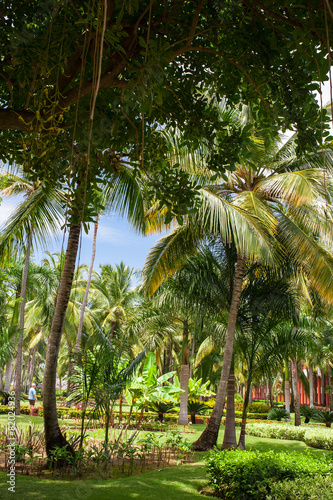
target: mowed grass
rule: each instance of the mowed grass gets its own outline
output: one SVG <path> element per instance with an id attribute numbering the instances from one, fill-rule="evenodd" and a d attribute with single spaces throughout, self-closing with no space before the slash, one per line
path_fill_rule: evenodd
<path id="1" fill-rule="evenodd" d="M 159 500 L 199 499 L 206 498 L 198 493 L 207 483 L 207 479 L 204 461 L 207 454 L 196 452 L 195 457 L 196 463 L 180 465 L 176 467 L 168 467 L 138 475 L 124 476 L 116 479 L 102 480 L 96 470 L 96 479 L 52 479 L 47 475 L 41 478 L 17 475 L 15 494 L 19 498 L 30 500 L 34 498 L 56 500 L 72 500 L 76 499 L 99 500 L 122 500 L 131 499 L 144 500 L 148 499 Z M 263 438 L 251 436 L 246 436 L 246 443 L 247 449 L 256 449 L 262 452 L 270 450 L 279 451 L 294 451 L 302 453 L 310 449 L 302 442 Z M 0 473 L 0 499 L 6 499 L 13 498 L 13 493 L 8 491 L 7 478 L 6 473 Z M 205 428 L 204 424 L 190 426 L 195 432 L 182 435 L 190 442 L 194 442 Z M 333 460 L 333 453 L 310 448 L 311 452 L 317 455 L 325 455 Z M 222 427 L 219 434 L 218 445 L 220 446 L 223 440 L 224 428 Z M 184 426 L 177 426 L 180 432 L 184 430 Z M 28 416 L 22 416 L 25 422 Z M 29 418 L 34 421 L 39 417 Z M 237 429 L 237 438 L 239 435 L 239 429 Z M 28 420 L 24 424 L 29 425 Z"/>

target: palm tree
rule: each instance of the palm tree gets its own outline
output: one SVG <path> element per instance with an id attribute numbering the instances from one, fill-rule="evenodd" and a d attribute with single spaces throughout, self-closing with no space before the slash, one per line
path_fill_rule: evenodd
<path id="1" fill-rule="evenodd" d="M 234 172 L 229 174 L 226 180 L 220 180 L 217 184 L 205 187 L 200 190 L 201 204 L 195 214 L 187 219 L 185 224 L 176 227 L 156 244 L 148 255 L 144 270 L 145 287 L 147 294 L 152 295 L 166 278 L 182 266 L 187 256 L 195 253 L 208 235 L 219 234 L 226 243 L 234 242 L 237 252 L 237 257 L 227 330 L 222 372 L 214 409 L 209 423 L 201 436 L 193 445 L 195 449 L 200 450 L 211 448 L 216 444 L 223 409 L 232 357 L 239 304 L 243 282 L 246 261 L 257 261 L 275 266 L 281 264 L 283 254 L 289 254 L 295 264 L 302 265 L 315 287 L 323 294 L 329 297 L 330 291 L 328 287 L 332 280 L 333 260 L 330 254 L 318 241 L 318 236 L 323 235 L 327 236 L 330 225 L 324 221 L 331 221 L 330 208 L 317 200 L 324 200 L 327 192 L 331 193 L 332 189 L 331 177 L 321 168 L 309 168 L 309 159 L 299 160 L 296 156 L 293 141 L 289 140 L 282 148 L 277 141 L 270 142 L 265 148 L 261 143 L 254 144 L 251 156 L 247 156 Z M 313 155 L 311 159 L 314 167 L 321 163 L 320 155 Z M 331 164 L 331 157 L 325 161 Z"/>
<path id="2" fill-rule="evenodd" d="M 3 256 L 5 252 L 22 243 L 26 237 L 25 252 L 25 261 L 23 270 L 20 294 L 21 299 L 20 310 L 19 330 L 20 330 L 17 349 L 16 367 L 15 376 L 15 414 L 20 415 L 20 405 L 21 383 L 23 350 L 24 328 L 24 323 L 27 283 L 30 258 L 30 253 L 33 243 L 38 244 L 46 242 L 51 233 L 54 234 L 60 229 L 60 222 L 63 216 L 63 212 L 61 208 L 61 194 L 59 190 L 53 189 L 44 189 L 42 185 L 30 182 L 26 174 L 20 168 L 17 173 L 1 173 L 1 181 L 2 192 L 5 196 L 24 195 L 25 200 L 20 203 L 18 207 L 10 217 L 1 230 L 0 247 L 0 252 Z"/>
<path id="3" fill-rule="evenodd" d="M 112 195 L 112 206 L 114 210 L 126 216 L 133 227 L 140 231 L 143 227 L 143 203 L 138 178 L 124 166 L 118 160 L 109 167 L 109 158 L 104 155 L 104 161 L 108 163 L 107 169 L 98 156 L 95 170 L 90 162 L 89 170 L 83 158 L 79 153 L 72 167 L 70 193 L 68 202 L 70 210 L 70 217 L 68 221 L 69 231 L 62 275 L 57 296 L 53 318 L 48 341 L 44 375 L 44 398 L 43 402 L 46 449 L 47 453 L 56 446 L 70 448 L 60 429 L 57 416 L 55 387 L 56 383 L 56 370 L 64 322 L 71 291 L 82 224 L 87 229 L 87 221 L 92 221 L 91 213 L 95 215 L 99 208 L 95 194 L 97 188 L 96 177 L 98 172 L 102 183 L 109 184 Z M 133 185 L 136 185 L 135 196 L 133 196 Z"/>

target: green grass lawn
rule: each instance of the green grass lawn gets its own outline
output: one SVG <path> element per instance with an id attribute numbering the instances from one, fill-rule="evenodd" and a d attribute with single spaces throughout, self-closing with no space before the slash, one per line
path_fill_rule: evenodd
<path id="1" fill-rule="evenodd" d="M 130 499 L 145 500 L 149 498 L 154 500 L 203 499 L 199 492 L 207 483 L 205 467 L 203 462 L 207 453 L 195 453 L 196 462 L 175 467 L 168 467 L 142 474 L 105 480 L 99 479 L 53 479 L 46 476 L 40 478 L 16 475 L 16 489 L 15 494 L 20 498 L 29 500 L 38 497 L 38 499 L 63 500 L 85 499 L 90 500 L 123 500 Z M 261 451 L 296 451 L 301 453 L 309 448 L 302 442 L 246 436 L 246 446 Z M 13 494 L 7 490 L 7 478 L 5 473 L 0 473 L 0 499 L 6 499 L 13 498 Z M 189 442 L 194 442 L 206 426 L 203 424 L 191 426 L 195 433 L 183 434 Z M 30 420 L 42 423 L 42 419 L 38 417 L 21 416 L 19 425 L 28 425 Z M 325 455 L 333 457 L 333 452 L 310 448 L 312 453 L 319 455 Z M 224 428 L 222 427 L 219 435 L 218 446 L 222 443 Z M 183 426 L 178 426 L 179 431 L 185 430 Z M 0 424 L 4 420 L 1 415 Z M 239 429 L 237 429 L 237 437 L 239 434 Z"/>

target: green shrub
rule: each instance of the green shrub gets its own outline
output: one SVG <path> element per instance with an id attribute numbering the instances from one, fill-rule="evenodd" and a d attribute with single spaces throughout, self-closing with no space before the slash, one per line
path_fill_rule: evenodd
<path id="1" fill-rule="evenodd" d="M 248 405 L 247 411 L 250 413 L 254 413 L 267 414 L 270 409 L 270 408 L 266 403 L 260 402 L 253 402 Z M 235 410 L 238 411 L 242 412 L 243 408 L 243 402 L 235 400 Z"/>
<path id="2" fill-rule="evenodd" d="M 302 478 L 297 478 L 292 481 L 285 481 L 273 484 L 271 486 L 270 494 L 268 498 L 276 500 L 332 500 L 333 496 L 333 478 L 329 475 L 328 477 Z"/>
<path id="3" fill-rule="evenodd" d="M 247 419 L 258 419 L 263 420 L 267 419 L 267 413 L 256 413 L 248 412 L 247 415 Z M 235 417 L 240 418 L 242 417 L 242 412 L 240 411 L 235 411 Z"/>
<path id="4" fill-rule="evenodd" d="M 329 429 L 322 427 L 296 426 L 284 423 L 276 424 L 278 423 L 248 423 L 246 430 L 246 434 L 254 436 L 275 439 L 297 440 L 302 441 L 307 445 L 311 447 L 327 450 L 333 450 L 333 432 Z"/>
<path id="5" fill-rule="evenodd" d="M 327 429 L 324 427 L 317 427 L 309 428 L 309 426 L 306 430 L 303 441 L 309 446 L 316 448 L 328 450 L 333 450 L 333 435 L 332 430 Z"/>
<path id="6" fill-rule="evenodd" d="M 275 439 L 280 439 L 293 440 L 304 441 L 305 433 L 307 429 L 303 427 L 282 423 L 279 424 L 275 423 L 271 424 L 265 423 L 261 424 L 255 423 L 249 423 L 246 428 L 246 433 L 253 436 L 260 437 Z"/>
<path id="7" fill-rule="evenodd" d="M 248 412 L 251 413 L 268 413 L 270 409 L 270 408 L 266 403 L 258 402 L 253 402 L 248 405 Z"/>
<path id="8" fill-rule="evenodd" d="M 244 401 L 243 397 L 238 393 L 235 393 L 235 401 L 243 403 Z"/>
<path id="9" fill-rule="evenodd" d="M 309 453 L 300 454 L 295 452 L 284 452 L 276 453 L 272 451 L 261 453 L 257 451 L 223 450 L 215 450 L 209 453 L 206 461 L 210 483 L 215 488 L 215 495 L 220 498 L 241 499 L 253 499 L 258 500 L 268 498 L 273 483 L 286 480 L 329 474 L 333 472 L 333 465 L 323 457 L 313 456 Z"/>

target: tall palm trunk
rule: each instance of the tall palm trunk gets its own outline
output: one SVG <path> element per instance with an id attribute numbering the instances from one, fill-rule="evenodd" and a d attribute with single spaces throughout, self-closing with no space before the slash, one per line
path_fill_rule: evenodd
<path id="1" fill-rule="evenodd" d="M 65 317 L 72 286 L 81 227 L 81 224 L 73 224 L 70 228 L 66 253 L 62 275 L 56 300 L 54 314 L 48 340 L 43 385 L 43 390 L 44 394 L 43 405 L 44 427 L 47 453 L 56 446 L 62 447 L 66 445 L 70 450 L 70 447 L 61 433 L 58 422 L 56 403 L 56 378 L 58 358 L 59 351 Z"/>
<path id="2" fill-rule="evenodd" d="M 299 399 L 298 384 L 297 365 L 297 361 L 295 360 L 291 362 L 292 368 L 292 378 L 293 390 L 294 400 L 295 422 L 295 426 L 300 426 L 301 424 L 300 407 Z"/>
<path id="3" fill-rule="evenodd" d="M 289 361 L 287 360 L 285 364 L 285 405 L 285 409 L 289 414 L 290 412 L 290 390 L 289 371 Z"/>
<path id="4" fill-rule="evenodd" d="M 98 228 L 99 221 L 99 217 L 97 216 L 95 221 L 94 228 L 94 232 L 92 250 L 92 254 L 91 261 L 88 273 L 87 282 L 85 292 L 82 303 L 80 314 L 79 323 L 76 341 L 75 350 L 75 358 L 77 354 L 80 347 L 82 334 L 84 315 L 88 297 L 91 281 L 96 252 L 96 244 Z"/>
<path id="5" fill-rule="evenodd" d="M 325 373 L 322 372 L 321 383 L 321 396 L 322 406 L 326 407 L 326 394 L 325 390 L 326 384 L 326 377 Z"/>
<path id="6" fill-rule="evenodd" d="M 249 370 L 247 384 L 246 392 L 244 400 L 242 416 L 241 430 L 239 439 L 238 446 L 241 450 L 245 450 L 245 434 L 246 428 L 247 410 L 249 402 L 252 380 L 252 366 Z"/>
<path id="7" fill-rule="evenodd" d="M 333 411 L 333 401 L 331 385 L 332 381 L 331 370 L 331 366 L 329 362 L 328 365 L 328 369 L 327 378 L 328 386 L 330 387 L 329 392 L 329 405 L 330 411 Z"/>
<path id="8" fill-rule="evenodd" d="M 184 425 L 188 424 L 188 393 L 189 371 L 189 359 L 188 336 L 188 320 L 185 319 L 183 325 L 183 336 L 182 359 L 182 363 L 180 373 L 180 388 L 184 391 L 180 395 L 180 408 L 178 424 L 180 425 Z"/>
<path id="9" fill-rule="evenodd" d="M 309 386 L 309 404 L 310 408 L 313 408 L 314 406 L 314 392 L 313 388 L 314 380 L 313 373 L 313 369 L 311 365 L 310 364 L 308 368 Z"/>
<path id="10" fill-rule="evenodd" d="M 21 300 L 20 304 L 19 325 L 19 336 L 16 357 L 15 385 L 15 414 L 20 415 L 21 384 L 22 367 L 23 357 L 24 322 L 25 309 L 26 297 L 26 291 L 30 258 L 30 253 L 32 237 L 31 230 L 28 234 L 27 239 L 26 252 L 22 280 L 20 296 Z"/>
<path id="11" fill-rule="evenodd" d="M 30 363 L 30 367 L 29 380 L 28 386 L 31 387 L 33 381 L 33 377 L 35 369 L 35 360 L 37 349 L 37 345 L 33 347 L 32 352 L 32 358 Z"/>
<path id="12" fill-rule="evenodd" d="M 6 363 L 5 382 L 4 391 L 7 392 L 9 391 L 11 382 L 13 365 L 13 361 L 10 357 L 10 359 L 8 359 Z"/>
<path id="13" fill-rule="evenodd" d="M 226 416 L 224 437 L 222 447 L 222 449 L 229 449 L 237 447 L 236 435 L 235 422 L 235 381 L 233 361 L 232 360 L 232 365 L 229 373 L 227 391 L 227 401 Z"/>
<path id="14" fill-rule="evenodd" d="M 269 405 L 272 409 L 274 406 L 274 402 L 273 389 L 273 385 L 271 379 L 269 379 Z"/>
<path id="15" fill-rule="evenodd" d="M 233 290 L 227 328 L 226 339 L 221 377 L 216 397 L 216 400 L 211 417 L 205 429 L 199 438 L 192 445 L 195 450 L 204 451 L 212 448 L 216 445 L 224 406 L 230 369 L 233 355 L 235 332 L 244 274 L 245 257 L 238 255 L 237 259 Z"/>

